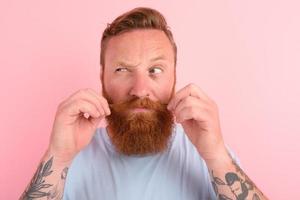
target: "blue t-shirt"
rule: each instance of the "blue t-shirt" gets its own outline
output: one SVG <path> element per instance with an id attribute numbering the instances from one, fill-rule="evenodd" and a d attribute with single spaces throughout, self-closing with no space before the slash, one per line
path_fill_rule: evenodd
<path id="1" fill-rule="evenodd" d="M 216 199 L 211 182 L 209 173 L 206 164 L 186 135 L 181 125 L 177 124 L 175 125 L 169 144 L 168 149 L 162 153 L 143 156 L 128 156 L 118 153 L 110 141 L 109 137 L 105 128 L 98 128 L 90 144 L 77 155 L 70 166 L 66 180 L 63 199 L 70 200 L 94 200 L 98 199 L 105 200 L 208 200 L 212 200 Z M 239 163 L 233 152 L 228 149 L 232 157 Z"/>

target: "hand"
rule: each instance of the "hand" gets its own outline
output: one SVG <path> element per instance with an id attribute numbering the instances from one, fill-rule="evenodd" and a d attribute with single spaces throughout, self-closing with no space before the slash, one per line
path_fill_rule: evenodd
<path id="1" fill-rule="evenodd" d="M 64 101 L 60 103 L 57 110 L 54 122 L 49 146 L 48 151 L 49 151 L 62 161 L 66 162 L 70 162 L 78 152 L 86 146 L 90 142 L 97 127 L 99 123 L 105 116 L 110 115 L 110 111 L 107 100 L 103 97 L 98 95 L 94 90 L 90 89 L 84 89 L 78 91 L 72 95 Z"/>
<path id="2" fill-rule="evenodd" d="M 174 113 L 176 120 L 176 122 L 181 123 L 186 133 L 190 140 L 194 145 L 204 160 L 209 161 L 214 160 L 221 156 L 226 156 L 227 154 L 226 148 L 224 144 L 221 132 L 220 124 L 219 119 L 218 108 L 215 102 L 208 97 L 200 88 L 193 84 L 190 84 L 178 91 L 168 104 L 168 109 Z"/>

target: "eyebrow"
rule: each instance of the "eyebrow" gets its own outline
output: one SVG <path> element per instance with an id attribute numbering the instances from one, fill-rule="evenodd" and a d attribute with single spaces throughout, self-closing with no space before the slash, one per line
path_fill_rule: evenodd
<path id="1" fill-rule="evenodd" d="M 119 65 L 129 68 L 133 68 L 137 67 L 140 63 L 136 64 L 134 64 L 122 61 L 118 61 L 117 63 L 116 61 L 116 66 L 120 66 Z M 166 60 L 166 57 L 163 55 L 161 55 L 150 59 L 150 62 L 154 62 L 160 60 Z"/>
<path id="2" fill-rule="evenodd" d="M 116 63 L 116 67 L 120 65 L 125 67 L 128 68 L 134 68 L 138 66 L 139 64 L 140 63 L 136 64 L 133 64 L 127 63 L 123 61 L 119 61 Z"/>
<path id="3" fill-rule="evenodd" d="M 160 55 L 160 56 L 155 57 L 149 60 L 152 62 L 159 60 L 166 60 L 166 57 L 164 55 Z"/>

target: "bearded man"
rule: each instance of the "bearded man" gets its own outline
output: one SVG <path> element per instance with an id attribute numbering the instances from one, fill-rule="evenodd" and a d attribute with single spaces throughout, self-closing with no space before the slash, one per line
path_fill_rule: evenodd
<path id="1" fill-rule="evenodd" d="M 35 175 L 20 199 L 68 199 L 72 200 L 95 199 L 115 200 L 124 199 L 132 200 L 151 199 L 173 200 L 226 199 L 266 199 L 259 190 L 238 165 L 235 156 L 224 143 L 220 126 L 217 105 L 196 85 L 190 84 L 175 93 L 177 48 L 173 37 L 164 17 L 158 11 L 148 8 L 136 8 L 116 18 L 103 32 L 100 57 L 101 68 L 102 96 L 91 89 L 83 89 L 76 92 L 59 105 L 57 111 L 48 148 Z M 107 119 L 107 126 L 102 128 L 96 128 L 102 119 Z"/>

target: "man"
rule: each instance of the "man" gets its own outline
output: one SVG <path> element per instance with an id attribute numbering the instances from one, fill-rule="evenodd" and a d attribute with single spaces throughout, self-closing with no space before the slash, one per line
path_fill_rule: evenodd
<path id="1" fill-rule="evenodd" d="M 232 153 L 225 145 L 222 137 L 217 106 L 201 89 L 193 84 L 188 85 L 175 93 L 176 71 L 176 59 L 177 49 L 172 35 L 163 16 L 158 11 L 147 8 L 136 8 L 118 17 L 105 30 L 102 37 L 100 59 L 102 70 L 101 76 L 103 95 L 99 95 L 91 89 L 80 90 L 61 103 L 58 107 L 48 148 L 34 177 L 22 196 L 22 199 L 85 199 L 105 199 L 109 200 L 118 199 L 185 199 L 267 199 L 246 175 L 237 164 Z M 97 128 L 98 123 L 105 118 L 109 125 L 105 128 Z"/>

